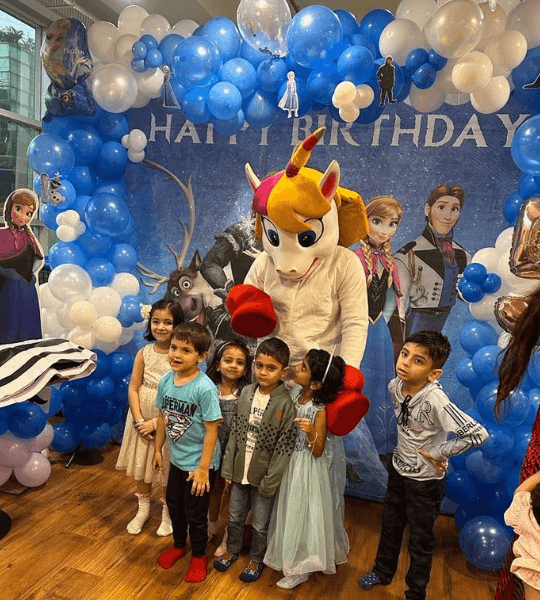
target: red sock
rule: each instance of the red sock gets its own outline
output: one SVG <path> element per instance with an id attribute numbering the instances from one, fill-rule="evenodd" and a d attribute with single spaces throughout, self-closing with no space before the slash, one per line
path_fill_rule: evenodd
<path id="1" fill-rule="evenodd" d="M 181 558 L 186 554 L 186 548 L 179 548 L 173 547 L 163 552 L 158 556 L 157 561 L 160 566 L 165 569 L 169 569 Z"/>
<path id="2" fill-rule="evenodd" d="M 187 570 L 185 581 L 191 583 L 195 583 L 202 582 L 206 578 L 207 574 L 207 570 L 208 560 L 207 556 L 198 557 L 192 556 L 188 571 Z"/>

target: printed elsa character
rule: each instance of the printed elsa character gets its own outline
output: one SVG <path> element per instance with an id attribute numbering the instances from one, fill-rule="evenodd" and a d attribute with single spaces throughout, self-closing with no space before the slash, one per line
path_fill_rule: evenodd
<path id="1" fill-rule="evenodd" d="M 287 85 L 284 93 L 278 104 L 279 108 L 286 110 L 288 114 L 288 118 L 291 118 L 293 113 L 295 117 L 298 117 L 299 102 L 295 78 L 295 74 L 293 71 L 289 71 L 287 75 Z"/>
<path id="2" fill-rule="evenodd" d="M 30 189 L 18 189 L 11 193 L 6 200 L 4 211 L 5 228 L 0 229 L 0 315 L 0 344 L 14 343 L 42 337 L 39 305 L 35 274 L 42 266 L 43 252 L 32 231 L 29 224 L 37 213 L 39 202 L 37 195 Z"/>
<path id="3" fill-rule="evenodd" d="M 394 197 L 386 195 L 373 198 L 366 205 L 369 229 L 368 234 L 360 243 L 360 248 L 355 251 L 361 262 L 365 273 L 367 288 L 369 324 L 365 353 L 361 363 L 361 370 L 364 374 L 366 394 L 370 401 L 370 408 L 364 419 L 355 430 L 344 439 L 349 469 L 348 493 L 364 497 L 373 495 L 372 486 L 366 487 L 366 478 L 362 471 L 367 470 L 366 457 L 380 470 L 378 454 L 387 454 L 393 451 L 397 441 L 396 423 L 392 401 L 387 387 L 390 380 L 395 376 L 393 343 L 387 323 L 396 307 L 397 299 L 400 295 L 399 279 L 396 264 L 392 256 L 391 241 L 403 216 L 402 206 Z"/>

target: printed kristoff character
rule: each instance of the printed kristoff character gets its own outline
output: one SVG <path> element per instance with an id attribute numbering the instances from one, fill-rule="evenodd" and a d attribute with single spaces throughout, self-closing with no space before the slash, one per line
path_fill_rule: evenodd
<path id="1" fill-rule="evenodd" d="M 459 219 L 465 196 L 463 189 L 459 186 L 439 185 L 430 194 L 424 209 L 427 222 L 421 236 L 402 247 L 395 255 L 403 297 L 399 307 L 400 319 L 405 322 L 405 338 L 420 330 L 435 330 L 441 332 L 453 306 L 456 302 L 458 277 L 470 261 L 470 254 L 453 240 L 453 230 Z"/>
<path id="2" fill-rule="evenodd" d="M 378 84 L 381 90 L 380 106 L 385 106 L 385 98 L 388 97 L 389 102 L 392 103 L 398 102 L 393 97 L 393 89 L 395 82 L 395 68 L 392 64 L 392 56 L 387 56 L 384 64 L 378 69 L 377 74 L 378 80 L 379 78 Z"/>

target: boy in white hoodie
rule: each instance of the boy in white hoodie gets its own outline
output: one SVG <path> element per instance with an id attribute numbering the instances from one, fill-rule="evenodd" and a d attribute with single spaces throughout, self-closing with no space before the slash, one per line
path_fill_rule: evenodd
<path id="1" fill-rule="evenodd" d="M 406 600 L 425 600 L 435 545 L 434 525 L 443 495 L 448 459 L 486 441 L 488 434 L 484 427 L 462 411 L 450 401 L 437 380 L 442 374 L 442 368 L 452 349 L 446 337 L 437 331 L 422 331 L 414 334 L 406 340 L 398 358 L 396 366 L 397 377 L 389 384 L 398 423 L 398 440 L 391 465 L 382 521 L 382 530 L 373 570 L 359 579 L 358 583 L 363 590 L 370 590 L 375 584 L 389 585 L 396 572 L 404 530 L 409 525 L 408 547 L 410 563 L 406 578 L 407 589 L 405 593 Z M 451 440 L 446 439 L 449 432 L 456 434 Z"/>

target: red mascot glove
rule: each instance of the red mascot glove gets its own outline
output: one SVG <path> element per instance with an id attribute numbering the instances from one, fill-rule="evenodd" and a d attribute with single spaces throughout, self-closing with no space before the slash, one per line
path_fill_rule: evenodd
<path id="1" fill-rule="evenodd" d="M 351 432 L 357 425 L 367 412 L 369 407 L 369 400 L 361 393 L 363 388 L 364 380 L 362 373 L 357 369 L 346 364 L 343 385 L 335 401 L 326 406 L 327 422 L 327 429 L 334 435 L 342 436 Z"/>
<path id="2" fill-rule="evenodd" d="M 277 323 L 277 319 L 270 296 L 261 290 L 253 286 L 244 284 L 240 284 L 233 287 L 230 291 L 227 297 L 226 304 L 231 317 L 231 325 L 233 330 L 240 335 L 256 338 L 267 336 L 273 332 Z"/>

